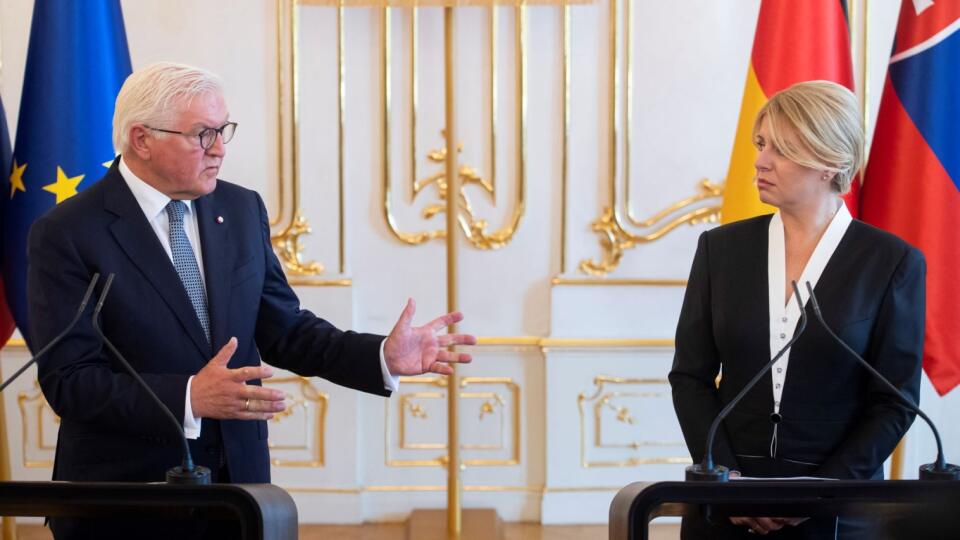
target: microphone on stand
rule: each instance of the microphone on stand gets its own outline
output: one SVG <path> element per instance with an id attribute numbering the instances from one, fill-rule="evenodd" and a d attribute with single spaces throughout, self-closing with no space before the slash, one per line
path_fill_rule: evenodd
<path id="1" fill-rule="evenodd" d="M 65 337 L 74 327 L 80 319 L 93 293 L 95 286 L 99 279 L 100 273 L 95 273 L 92 277 L 80 304 L 79 305 L 76 314 L 67 327 L 56 336 L 35 354 L 31 359 L 0 385 L 0 393 L 18 377 L 38 360 L 43 355 L 51 349 Z"/>
<path id="2" fill-rule="evenodd" d="M 960 467 L 954 464 L 946 463 L 944 456 L 940 435 L 934 424 L 924 412 L 914 403 L 912 399 L 904 394 L 855 351 L 836 335 L 827 324 L 823 317 L 811 284 L 807 281 L 806 285 L 815 316 L 827 333 L 864 367 L 871 375 L 881 381 L 885 387 L 897 397 L 904 407 L 920 416 L 932 430 L 937 446 L 937 458 L 935 463 L 924 464 L 919 467 L 919 479 L 924 480 L 960 480 Z"/>
<path id="3" fill-rule="evenodd" d="M 796 281 L 791 281 L 792 286 L 796 300 L 800 308 L 800 319 L 797 328 L 792 337 L 771 359 L 720 412 L 711 425 L 707 436 L 705 456 L 701 463 L 688 466 L 685 470 L 685 480 L 690 481 L 709 481 L 724 482 L 729 480 L 729 468 L 714 463 L 712 449 L 718 427 L 723 420 L 742 399 L 800 337 L 806 327 L 807 319 Z"/>
<path id="4" fill-rule="evenodd" d="M 187 439 L 182 429 L 181 422 L 177 420 L 167 406 L 162 402 L 105 335 L 100 327 L 99 316 L 115 275 L 114 273 L 109 273 L 93 314 L 93 328 L 102 339 L 108 348 L 120 362 L 127 372 L 132 376 L 170 420 L 179 434 L 183 444 L 183 460 L 181 465 L 168 470 L 166 474 L 166 481 L 170 484 L 210 484 L 210 470 L 204 466 L 195 465 L 192 456 Z"/>

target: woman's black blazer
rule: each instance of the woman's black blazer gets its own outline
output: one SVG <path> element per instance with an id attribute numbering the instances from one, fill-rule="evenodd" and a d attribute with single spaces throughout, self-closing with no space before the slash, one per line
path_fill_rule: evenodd
<path id="1" fill-rule="evenodd" d="M 882 478 L 882 465 L 915 418 L 853 358 L 829 337 L 814 317 L 809 301 L 806 307 L 808 327 L 793 346 L 781 402 L 776 451 L 771 455 L 773 397 L 770 377 L 765 375 L 723 422 L 714 447 L 715 461 L 750 476 L 813 476 L 849 479 Z M 770 359 L 767 240 L 771 215 L 767 215 L 718 227 L 700 235 L 676 333 L 676 352 L 670 376 L 675 408 L 691 457 L 697 462 L 703 460 L 708 427 L 718 413 Z M 841 339 L 914 401 L 918 400 L 924 333 L 925 299 L 925 262 L 921 252 L 891 234 L 854 219 L 829 260 L 814 290 L 826 321 Z"/>

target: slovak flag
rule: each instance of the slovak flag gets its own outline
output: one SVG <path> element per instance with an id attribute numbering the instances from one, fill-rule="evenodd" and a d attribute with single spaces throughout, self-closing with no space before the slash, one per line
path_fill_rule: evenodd
<path id="1" fill-rule="evenodd" d="M 960 336 L 960 280 L 957 275 L 960 264 L 960 242 L 957 219 L 960 214 L 960 30 L 960 1 L 908 0 L 902 3 L 895 39 L 861 196 L 861 219 L 890 231 L 922 250 L 927 260 L 926 326 L 924 368 L 936 390 L 943 396 L 960 383 L 960 348 L 956 339 Z"/>

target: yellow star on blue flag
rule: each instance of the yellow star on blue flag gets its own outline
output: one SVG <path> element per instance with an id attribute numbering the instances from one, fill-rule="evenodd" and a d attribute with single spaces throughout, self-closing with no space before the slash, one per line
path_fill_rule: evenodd
<path id="1" fill-rule="evenodd" d="M 43 190 L 47 191 L 56 195 L 56 205 L 64 201 L 77 194 L 77 187 L 85 176 L 82 174 L 74 177 L 70 177 L 64 172 L 62 168 L 57 166 L 57 177 L 56 182 L 43 186 Z"/>
<path id="2" fill-rule="evenodd" d="M 28 345 L 32 345 L 27 318 L 26 283 L 26 248 L 28 233 L 34 221 L 48 210 L 81 192 L 104 175 L 103 162 L 116 155 L 112 140 L 112 121 L 114 104 L 120 87 L 132 71 L 120 0 L 86 0 L 82 1 L 34 0 L 33 11 L 14 151 L 16 168 L 6 168 L 0 178 L 11 183 L 7 189 L 10 194 L 3 217 L 3 279 L 9 304 L 17 324 Z M 70 84 L 55 84 L 50 81 L 66 81 Z"/>

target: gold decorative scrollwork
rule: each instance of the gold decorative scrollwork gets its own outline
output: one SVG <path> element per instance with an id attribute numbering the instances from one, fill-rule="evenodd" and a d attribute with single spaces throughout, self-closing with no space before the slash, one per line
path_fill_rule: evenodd
<path id="1" fill-rule="evenodd" d="M 640 244 L 655 241 L 679 226 L 685 224 L 693 225 L 718 222 L 720 215 L 720 205 L 700 206 L 663 223 L 668 217 L 698 204 L 705 200 L 722 196 L 723 186 L 711 182 L 704 178 L 699 185 L 699 193 L 676 203 L 658 212 L 646 220 L 636 222 L 639 226 L 652 227 L 662 223 L 658 228 L 646 234 L 635 234 L 627 230 L 621 223 L 619 212 L 606 207 L 598 220 L 592 223 L 592 230 L 600 234 L 600 243 L 604 252 L 599 261 L 587 259 L 581 261 L 579 267 L 580 271 L 589 275 L 602 276 L 614 270 L 619 264 L 625 250 Z"/>
<path id="2" fill-rule="evenodd" d="M 619 0 L 609 0 L 609 33 L 610 55 L 608 88 L 610 140 L 607 182 L 610 204 L 602 210 L 601 216 L 590 225 L 600 236 L 599 240 L 603 253 L 599 261 L 585 259 L 580 262 L 579 271 L 588 275 L 603 276 L 617 268 L 625 251 L 639 244 L 653 242 L 683 224 L 693 225 L 719 221 L 720 205 L 704 206 L 701 201 L 722 196 L 723 187 L 703 178 L 699 185 L 699 193 L 673 204 L 642 221 L 633 216 L 630 193 L 631 187 L 630 172 L 631 129 L 633 117 L 633 90 L 632 35 L 633 18 L 631 10 L 633 0 L 623 0 L 624 14 L 619 13 Z M 622 175 L 624 203 L 619 202 L 618 177 L 618 156 L 622 152 Z M 569 113 L 570 99 L 568 73 L 564 79 L 565 115 Z M 621 64 L 620 51 L 621 46 L 626 50 L 626 77 L 620 77 Z M 563 12 L 564 41 L 568 39 L 569 27 L 569 10 Z M 564 148 L 568 148 L 569 130 L 568 117 L 565 116 Z M 625 21 L 622 45 L 618 33 L 618 21 Z M 625 227 L 625 222 L 634 228 L 655 228 L 647 232 L 635 232 Z M 565 41 L 565 70 L 569 59 L 569 44 Z M 683 210 L 687 212 L 672 219 L 667 219 Z"/>
<path id="3" fill-rule="evenodd" d="M 34 380 L 32 390 L 19 392 L 17 396 L 17 402 L 21 417 L 21 456 L 23 466 L 27 468 L 47 468 L 53 466 L 52 454 L 49 459 L 37 459 L 30 457 L 38 452 L 47 453 L 52 453 L 56 448 L 55 442 L 47 440 L 49 435 L 45 427 L 44 417 L 49 417 L 55 425 L 60 423 L 60 418 L 54 413 L 43 395 L 38 382 Z M 31 434 L 30 425 L 34 426 Z M 30 441 L 35 441 L 31 446 Z"/>
<path id="4" fill-rule="evenodd" d="M 478 404 L 478 421 L 483 423 L 488 416 L 499 416 L 499 436 L 497 441 L 492 443 L 460 443 L 463 450 L 503 450 L 505 441 L 511 441 L 510 456 L 503 459 L 489 459 L 479 458 L 462 460 L 465 466 L 494 466 L 517 465 L 520 461 L 520 387 L 509 377 L 465 377 L 459 381 L 461 390 L 473 385 L 496 385 L 505 386 L 509 392 L 509 399 L 502 394 L 494 391 L 474 392 L 460 391 L 460 399 L 481 400 Z M 426 402 L 433 401 L 439 404 L 445 403 L 446 391 L 421 391 L 400 394 L 398 405 L 399 415 L 397 422 L 399 430 L 397 446 L 403 450 L 446 450 L 446 442 L 412 442 L 409 433 L 411 420 L 424 421 L 431 416 Z M 390 406 L 388 402 L 387 407 L 387 428 L 385 432 L 385 461 L 387 466 L 396 467 L 425 466 L 446 466 L 447 458 L 446 454 L 430 459 L 396 459 L 391 456 L 392 439 L 391 435 Z M 401 383 L 434 386 L 446 390 L 446 377 L 401 377 Z M 513 431 L 507 432 L 507 410 L 513 414 L 508 418 Z M 508 432 L 512 438 L 508 440 Z"/>
<path id="5" fill-rule="evenodd" d="M 479 186 L 494 202 L 496 198 L 495 170 L 496 166 L 496 126 L 494 120 L 497 114 L 496 79 L 496 16 L 491 12 L 491 84 L 490 88 L 491 110 L 489 122 L 491 131 L 490 179 L 486 180 L 471 166 L 462 166 L 457 169 L 462 186 L 457 195 L 458 223 L 469 243 L 476 248 L 486 250 L 498 249 L 509 243 L 515 234 L 525 210 L 525 165 L 526 147 L 525 138 L 527 101 L 525 92 L 526 68 L 525 12 L 522 7 L 515 7 L 517 20 L 515 38 L 518 55 L 516 78 L 516 94 L 520 104 L 515 127 L 517 140 L 516 192 L 513 212 L 507 223 L 501 229 L 489 232 L 487 220 L 477 217 L 466 192 L 469 185 Z M 391 161 L 390 90 L 392 86 L 391 51 L 391 21 L 388 13 L 384 11 L 383 31 L 381 35 L 383 89 L 382 93 L 383 165 L 383 207 L 384 217 L 390 231 L 400 241 L 410 245 L 419 245 L 434 239 L 446 237 L 446 229 L 437 229 L 411 233 L 400 230 L 392 210 L 391 189 Z M 436 185 L 438 202 L 430 204 L 421 212 L 424 218 L 429 219 L 445 212 L 448 193 L 445 169 L 421 179 L 416 179 L 416 143 L 415 124 L 417 116 L 417 15 L 414 9 L 412 16 L 410 77 L 411 87 L 410 118 L 411 160 L 411 193 L 414 198 L 428 185 Z M 447 161 L 447 147 L 427 152 L 427 160 L 445 168 Z M 459 143 L 456 148 L 457 154 L 462 153 L 463 143 Z"/>
<path id="6" fill-rule="evenodd" d="M 290 224 L 280 233 L 270 238 L 275 251 L 284 268 L 288 274 L 298 276 L 314 276 L 322 274 L 325 270 L 323 265 L 314 261 L 304 262 L 300 259 L 304 248 L 300 242 L 300 236 L 311 233 L 311 229 L 307 221 L 298 210 Z"/>
<path id="7" fill-rule="evenodd" d="M 652 464 L 681 464 L 690 463 L 689 457 L 681 456 L 629 456 L 616 460 L 592 460 L 588 458 L 588 432 L 593 432 L 592 449 L 626 449 L 635 451 L 642 448 L 669 447 L 684 447 L 683 441 L 635 440 L 625 443 L 613 443 L 603 442 L 603 414 L 605 410 L 613 411 L 615 421 L 634 426 L 638 423 L 627 406 L 618 404 L 616 400 L 626 398 L 665 399 L 666 392 L 656 391 L 636 392 L 605 391 L 605 385 L 651 385 L 664 386 L 668 384 L 668 380 L 653 378 L 625 378 L 597 375 L 593 382 L 596 388 L 592 394 L 580 393 L 577 398 L 581 426 L 580 441 L 582 467 L 628 467 Z M 592 431 L 588 426 L 587 407 L 592 403 Z"/>
<path id="8" fill-rule="evenodd" d="M 285 392 L 288 404 L 285 410 L 274 415 L 272 422 L 279 424 L 301 418 L 303 422 L 302 432 L 305 442 L 298 444 L 281 444 L 271 440 L 268 444 L 272 454 L 276 451 L 310 451 L 310 456 L 306 459 L 284 459 L 271 455 L 271 465 L 283 467 L 323 467 L 325 462 L 325 420 L 328 406 L 329 396 L 312 385 L 308 378 L 296 376 L 269 380 L 266 385 L 273 387 L 288 384 L 296 384 L 297 394 Z"/>

